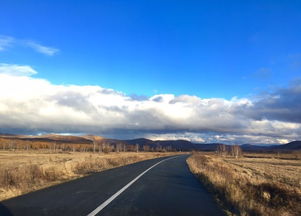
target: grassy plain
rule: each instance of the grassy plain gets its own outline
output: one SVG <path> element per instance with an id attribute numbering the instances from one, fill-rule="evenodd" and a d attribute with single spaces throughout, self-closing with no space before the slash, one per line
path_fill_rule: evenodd
<path id="1" fill-rule="evenodd" d="M 0 151 L 0 200 L 4 200 L 10 198 L 39 189 L 87 175 L 91 173 L 129 164 L 144 160 L 171 155 L 176 153 L 141 152 L 128 152 L 110 153 L 106 154 L 102 153 L 80 152 L 69 152 L 53 153 L 46 151 Z"/>
<path id="2" fill-rule="evenodd" d="M 226 156 L 222 157 L 212 153 L 195 153 L 186 160 L 190 169 L 215 195 L 218 201 L 224 208 L 228 215 L 261 215 L 286 216 L 301 215 L 301 160 L 300 153 L 284 154 L 245 154 L 244 157 L 237 158 Z"/>

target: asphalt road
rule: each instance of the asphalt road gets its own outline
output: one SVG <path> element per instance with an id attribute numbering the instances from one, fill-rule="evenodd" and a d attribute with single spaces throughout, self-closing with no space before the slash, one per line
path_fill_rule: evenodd
<path id="1" fill-rule="evenodd" d="M 107 205 L 96 214 L 113 216 L 118 215 L 144 216 L 151 215 L 170 215 L 174 216 L 179 215 L 187 216 L 192 215 L 206 215 L 210 216 L 219 215 L 224 215 L 209 193 L 190 172 L 185 161 L 188 155 L 184 155 L 174 158 L 159 158 L 145 161 L 105 171 L 55 186 L 27 194 L 19 197 L 4 201 L 0 205 L 0 216 L 16 216 L 53 215 L 74 216 L 78 215 L 85 216 L 89 214 L 106 201 Z M 117 195 L 115 199 L 107 201 L 117 192 L 142 173 L 163 159 L 167 159 L 150 169 L 121 193 Z"/>

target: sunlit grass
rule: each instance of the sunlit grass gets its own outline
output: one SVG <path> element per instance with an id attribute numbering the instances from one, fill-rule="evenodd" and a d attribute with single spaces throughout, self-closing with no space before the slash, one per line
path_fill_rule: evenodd
<path id="1" fill-rule="evenodd" d="M 138 153 L 134 152 L 108 153 L 109 154 L 99 153 L 85 153 L 79 152 L 65 153 L 48 153 L 44 151 L 19 151 L 15 152 L 11 151 L 0 151 L 0 200 L 7 199 L 13 197 L 32 191 L 69 180 L 87 175 L 91 173 L 129 164 L 144 160 L 171 155 L 172 153 L 142 152 Z"/>
<path id="2" fill-rule="evenodd" d="M 194 153 L 187 161 L 191 171 L 200 178 L 216 196 L 219 201 L 227 211 L 229 215 L 294 215 L 301 215 L 301 160 L 292 155 L 292 158 L 278 159 L 276 154 L 272 157 L 264 157 L 259 154 L 253 154 L 252 157 L 241 157 L 237 159 L 230 157 L 222 157 L 212 154 Z"/>

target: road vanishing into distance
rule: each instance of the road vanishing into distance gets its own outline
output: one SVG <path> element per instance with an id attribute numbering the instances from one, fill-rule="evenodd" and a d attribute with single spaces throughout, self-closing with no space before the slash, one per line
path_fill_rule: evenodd
<path id="1" fill-rule="evenodd" d="M 66 216 L 85 216 L 104 215 L 117 216 L 121 215 L 130 216 L 146 216 L 150 215 L 159 216 L 174 216 L 179 215 L 183 216 L 196 215 L 201 215 L 212 216 L 224 214 L 211 195 L 206 190 L 202 184 L 197 180 L 189 170 L 186 161 L 188 155 L 180 155 L 149 160 L 100 172 L 78 179 L 7 200 L 0 203 L 0 216 L 33 216 L 37 215 Z"/>

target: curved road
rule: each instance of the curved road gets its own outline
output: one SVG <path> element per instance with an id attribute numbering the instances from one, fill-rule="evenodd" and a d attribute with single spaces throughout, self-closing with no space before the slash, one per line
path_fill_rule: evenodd
<path id="1" fill-rule="evenodd" d="M 91 215 L 121 215 L 142 216 L 152 215 L 156 216 L 177 215 L 206 215 L 211 216 L 224 214 L 208 192 L 190 172 L 186 164 L 187 155 L 183 155 L 176 157 L 168 157 L 149 160 L 93 174 L 89 176 L 27 194 L 19 197 L 4 201 L 0 205 L 0 216 L 37 215 L 55 215 L 74 216 L 78 215 L 82 216 Z M 122 187 L 124 191 L 119 192 Z"/>

